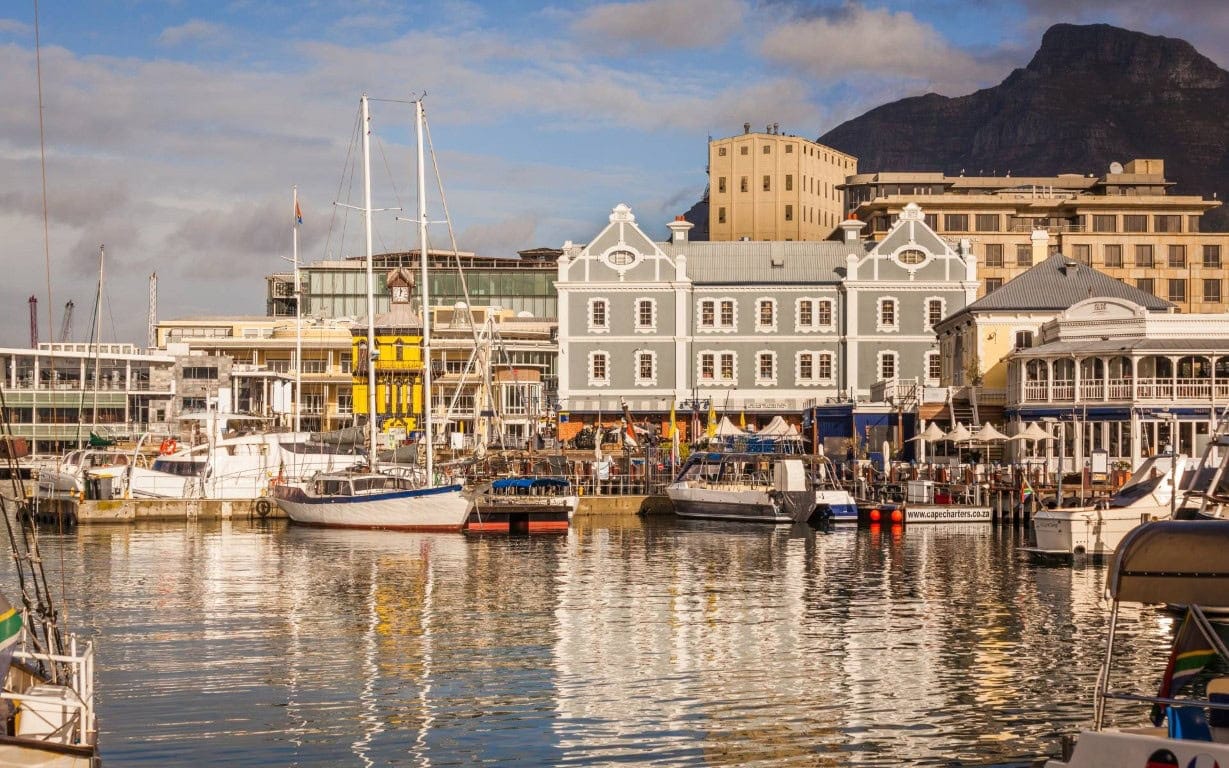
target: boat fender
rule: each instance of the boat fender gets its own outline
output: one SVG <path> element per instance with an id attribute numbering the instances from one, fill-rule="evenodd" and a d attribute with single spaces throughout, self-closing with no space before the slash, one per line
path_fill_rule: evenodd
<path id="1" fill-rule="evenodd" d="M 270 514 L 272 506 L 270 501 L 266 498 L 261 498 L 256 500 L 255 505 L 255 510 L 259 517 L 266 517 Z"/>
<path id="2" fill-rule="evenodd" d="M 160 453 L 163 455 L 168 455 L 174 453 L 177 449 L 177 441 L 173 438 L 165 438 L 160 445 Z"/>

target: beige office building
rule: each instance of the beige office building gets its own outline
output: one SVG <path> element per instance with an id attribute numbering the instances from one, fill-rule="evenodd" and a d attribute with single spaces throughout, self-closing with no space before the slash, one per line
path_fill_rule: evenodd
<path id="1" fill-rule="evenodd" d="M 1229 232 L 1200 232 L 1202 215 L 1222 204 L 1217 200 L 1166 194 L 1172 183 L 1165 179 L 1163 160 L 1141 158 L 1122 165 L 1114 162 L 1103 176 L 1064 174 L 1049 177 L 953 176 L 924 172 L 890 172 L 850 175 L 839 188 L 845 192 L 847 210 L 868 223 L 872 236 L 885 234 L 905 206 L 914 201 L 924 208 L 928 225 L 952 240 L 969 239 L 979 262 L 980 296 L 994 290 L 1051 254 L 1058 252 L 1177 305 L 1180 312 L 1223 312 L 1227 309 L 1223 263 L 1229 255 Z"/>
<path id="2" fill-rule="evenodd" d="M 798 136 L 781 134 L 774 123 L 762 133 L 751 132 L 750 124 L 744 124 L 743 135 L 709 141 L 709 240 L 716 241 L 756 240 L 781 241 L 823 240 L 830 236 L 843 218 L 843 197 L 840 188 L 846 178 L 857 171 L 857 158 Z"/>

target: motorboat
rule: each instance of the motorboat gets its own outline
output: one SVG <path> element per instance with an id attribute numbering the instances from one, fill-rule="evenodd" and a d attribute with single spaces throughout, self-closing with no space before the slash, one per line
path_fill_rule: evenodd
<path id="1" fill-rule="evenodd" d="M 687 459 L 674 482 L 667 486 L 666 491 L 677 517 L 691 519 L 712 519 L 783 524 L 819 522 L 856 523 L 858 518 L 856 501 L 848 491 L 837 486 L 834 468 L 825 457 L 794 453 L 764 452 L 735 450 L 694 453 Z"/>
<path id="2" fill-rule="evenodd" d="M 472 503 L 465 526 L 466 532 L 485 533 L 538 533 L 567 531 L 579 502 L 579 494 L 568 478 L 559 476 L 519 476 L 498 478 L 476 489 L 471 495 Z"/>
<path id="3" fill-rule="evenodd" d="M 1115 494 L 1094 504 L 1040 509 L 1032 516 L 1036 545 L 1024 551 L 1045 558 L 1068 558 L 1079 556 L 1102 558 L 1110 556 L 1126 535 L 1143 522 L 1169 518 L 1182 494 L 1183 475 L 1187 465 L 1187 456 L 1180 454 L 1166 454 L 1148 458 Z"/>
<path id="4" fill-rule="evenodd" d="M 128 453 L 104 449 L 85 448 L 68 452 L 59 458 L 42 462 L 36 467 L 37 495 L 43 499 L 67 494 L 84 495 L 89 479 L 109 478 L 117 488 L 127 472 L 133 456 Z"/>
<path id="5" fill-rule="evenodd" d="M 1111 601 L 1108 636 L 1093 703 L 1093 726 L 1074 739 L 1064 738 L 1062 756 L 1045 762 L 1046 768 L 1118 768 L 1122 766 L 1148 766 L 1176 768 L 1229 765 L 1229 677 L 1214 677 L 1207 681 L 1205 699 L 1186 695 L 1186 685 L 1207 674 L 1206 667 L 1214 658 L 1229 659 L 1222 636 L 1206 617 L 1209 610 L 1229 607 L 1229 527 L 1217 521 L 1166 521 L 1138 525 L 1121 540 L 1110 563 L 1107 588 Z M 1154 696 L 1120 688 L 1114 675 L 1115 639 L 1121 603 L 1178 604 L 1187 606 L 1185 617 L 1180 621 L 1161 679 L 1161 687 Z M 1128 705 L 1138 708 L 1139 727 L 1105 728 L 1107 707 L 1124 708 Z M 1129 643 L 1125 655 L 1137 655 L 1138 643 Z M 1124 717 L 1116 711 L 1117 721 Z"/>
<path id="6" fill-rule="evenodd" d="M 341 528 L 372 528 L 419 531 L 461 531 L 469 514 L 470 500 L 462 494 L 462 485 L 424 486 L 409 474 L 358 468 L 352 471 L 319 473 L 311 481 L 274 484 L 270 492 L 277 504 L 293 522 L 308 525 Z"/>

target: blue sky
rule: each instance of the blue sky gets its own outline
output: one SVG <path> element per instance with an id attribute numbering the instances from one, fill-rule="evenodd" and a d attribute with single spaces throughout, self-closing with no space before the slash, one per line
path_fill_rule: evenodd
<path id="1" fill-rule="evenodd" d="M 555 3 L 451 1 L 41 0 L 40 9 L 51 267 L 50 313 L 44 255 L 32 1 L 15 0 L 0 7 L 0 180 L 0 268 L 0 345 L 24 345 L 28 340 L 27 296 L 40 297 L 40 337 L 47 341 L 67 299 L 77 302 L 76 338 L 85 338 L 97 272 L 97 245 L 107 245 L 108 267 L 104 339 L 143 342 L 148 275 L 158 271 L 160 317 L 264 313 L 264 274 L 283 269 L 290 252 L 290 188 L 297 184 L 304 213 L 300 256 L 306 261 L 361 252 L 359 219 L 334 211 L 334 200 L 353 200 L 346 173 L 359 94 L 401 99 L 424 90 L 431 133 L 460 248 L 494 256 L 591 238 L 616 203 L 627 202 L 650 233 L 664 237 L 665 223 L 697 201 L 705 185 L 706 139 L 777 121 L 784 131 L 812 137 L 881 103 L 930 91 L 956 97 L 996 83 L 1029 60 L 1052 23 L 1110 23 L 1140 31 L 1185 38 L 1224 68 L 1229 62 L 1229 14 L 1221 0 L 1196 0 L 1159 6 L 1151 0 L 1082 0 L 832 2 L 793 0 L 649 0 Z M 412 206 L 411 109 L 381 102 L 373 105 L 375 206 Z M 414 227 L 380 215 L 376 248 L 409 248 Z M 436 225 L 432 243 L 445 244 L 446 232 Z M 432 194 L 432 219 L 443 217 Z"/>

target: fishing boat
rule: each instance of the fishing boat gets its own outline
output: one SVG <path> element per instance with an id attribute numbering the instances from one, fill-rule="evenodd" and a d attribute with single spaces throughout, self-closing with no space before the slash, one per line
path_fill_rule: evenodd
<path id="1" fill-rule="evenodd" d="M 1187 456 L 1168 454 L 1148 458 L 1121 488 L 1109 498 L 1090 505 L 1070 506 L 1039 510 L 1032 516 L 1036 545 L 1024 550 L 1035 557 L 1060 559 L 1081 556 L 1104 558 L 1112 554 L 1126 535 L 1143 522 L 1168 518 L 1178 506 L 1177 502 L 1181 495 L 1180 486 L 1187 463 Z"/>
<path id="2" fill-rule="evenodd" d="M 678 517 L 688 519 L 711 519 L 784 524 L 795 523 L 846 522 L 857 523 L 858 515 L 855 499 L 849 492 L 837 486 L 834 469 L 825 457 L 779 451 L 779 444 L 772 441 L 758 442 L 751 440 L 730 450 L 699 452 L 688 457 L 674 482 L 667 486 L 666 492 Z"/>
<path id="3" fill-rule="evenodd" d="M 269 487 L 272 498 L 294 523 L 337 528 L 379 528 L 428 531 L 460 531 L 467 518 L 471 501 L 463 495 L 461 483 L 435 484 L 433 444 L 429 300 L 427 272 L 427 216 L 424 183 L 423 143 L 424 135 L 422 99 L 415 101 L 418 158 L 419 238 L 421 271 L 421 315 L 424 363 L 422 373 L 424 396 L 422 442 L 426 466 L 421 470 L 381 470 L 377 457 L 376 358 L 366 364 L 368 379 L 368 466 L 363 472 L 323 473 L 306 482 L 276 482 Z M 375 317 L 370 158 L 370 124 L 368 96 L 361 98 L 364 177 L 364 218 L 366 241 L 367 321 L 366 349 L 376 351 Z"/>
<path id="4" fill-rule="evenodd" d="M 472 493 L 472 503 L 465 527 L 466 532 L 481 533 L 533 533 L 566 532 L 579 502 L 579 494 L 568 478 L 560 476 L 520 476 L 495 479 Z"/>
<path id="5" fill-rule="evenodd" d="M 1214 677 L 1207 681 L 1205 698 L 1184 695 L 1184 688 L 1198 678 L 1215 657 L 1229 661 L 1223 634 L 1207 619 L 1208 610 L 1229 607 L 1229 526 L 1210 521 L 1161 521 L 1135 527 L 1118 545 L 1109 568 L 1107 590 L 1112 601 L 1106 646 L 1094 696 L 1092 729 L 1063 740 L 1062 756 L 1046 761 L 1046 768 L 1118 768 L 1123 765 L 1156 768 L 1200 768 L 1229 764 L 1229 677 Z M 1161 687 L 1154 696 L 1127 689 L 1113 675 L 1120 604 L 1184 604 L 1188 609 L 1180 623 L 1167 661 L 1157 660 Z M 1124 708 L 1129 705 L 1138 709 L 1138 727 L 1105 728 L 1107 707 Z M 1139 654 L 1138 638 L 1130 637 L 1126 653 L 1134 658 Z M 1115 711 L 1120 722 L 1125 716 Z"/>

